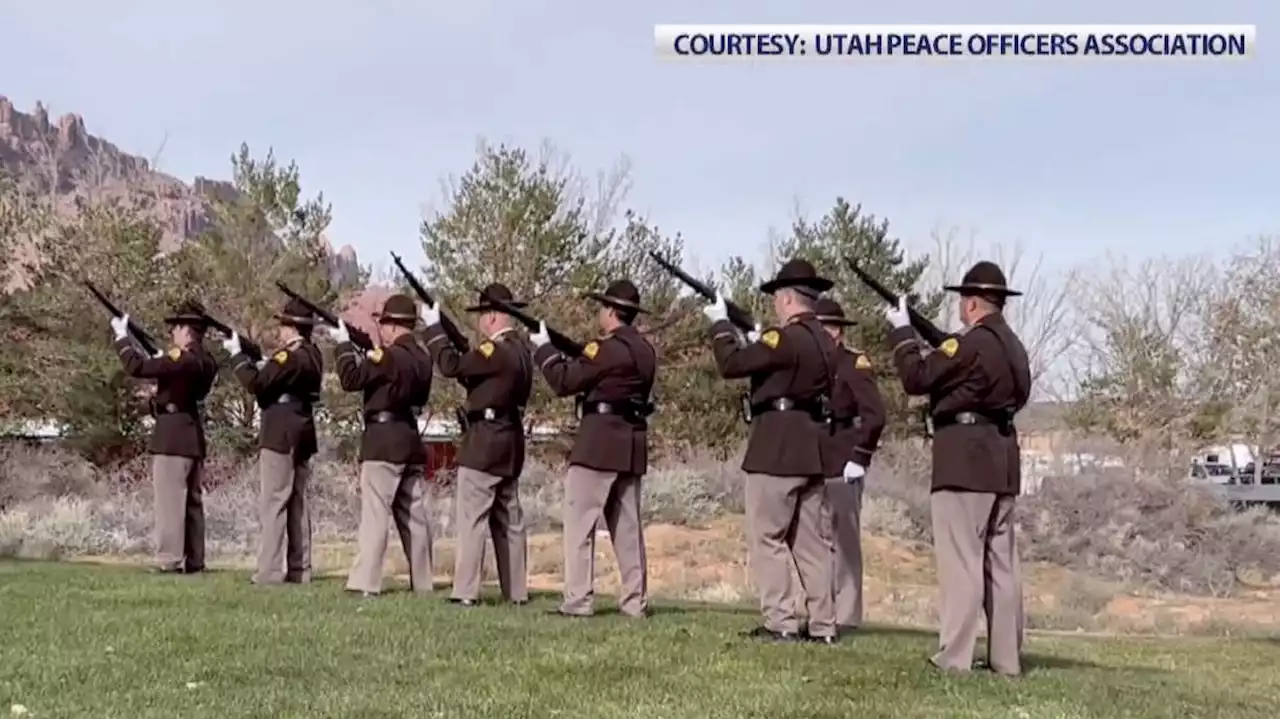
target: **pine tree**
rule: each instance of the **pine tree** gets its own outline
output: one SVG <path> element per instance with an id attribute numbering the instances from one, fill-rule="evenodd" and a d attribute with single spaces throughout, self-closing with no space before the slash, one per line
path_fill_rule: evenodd
<path id="1" fill-rule="evenodd" d="M 914 308 L 926 317 L 937 317 L 944 296 L 939 288 L 921 298 L 914 296 L 914 290 L 928 266 L 928 256 L 922 256 L 907 262 L 900 239 L 889 236 L 889 222 L 864 213 L 860 205 L 852 205 L 838 196 L 832 209 L 815 222 L 801 218 L 793 223 L 791 234 L 775 244 L 772 250 L 779 263 L 797 257 L 806 259 L 835 284 L 829 295 L 839 302 L 847 315 L 859 324 L 846 330 L 846 344 L 868 354 L 872 361 L 889 413 L 889 430 L 896 432 L 915 431 L 920 421 L 919 413 L 911 409 L 896 374 L 887 340 L 890 328 L 884 317 L 885 302 L 865 286 L 848 267 L 846 258 L 851 259 L 890 290 L 907 293 Z"/>

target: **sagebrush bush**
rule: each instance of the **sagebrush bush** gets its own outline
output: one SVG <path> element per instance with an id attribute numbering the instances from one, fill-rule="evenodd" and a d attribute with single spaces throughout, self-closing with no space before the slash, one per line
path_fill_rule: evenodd
<path id="1" fill-rule="evenodd" d="M 1280 575 L 1280 519 L 1262 511 L 1235 511 L 1220 496 L 1174 477 L 1152 478 L 1155 472 L 1129 472 L 1050 478 L 1036 493 L 1019 499 L 1020 550 L 1024 560 L 1046 562 L 1082 570 L 1100 579 L 1198 594 L 1223 595 L 1239 587 L 1241 575 Z M 12 446 L 0 450 L 0 556 L 54 557 L 76 555 L 145 553 L 150 550 L 151 501 L 148 459 L 142 456 L 111 470 L 98 471 L 74 455 L 54 449 Z M 646 522 L 699 526 L 720 515 L 742 512 L 744 474 L 738 457 L 725 461 L 693 452 L 652 467 L 643 482 L 642 509 Z M 928 451 L 918 444 L 904 443 L 881 450 L 866 480 L 862 518 L 865 533 L 915 541 L 930 540 Z M 218 456 L 207 462 L 205 503 L 210 554 L 235 555 L 253 552 L 258 532 L 256 464 Z M 313 460 L 309 492 L 316 542 L 352 541 L 359 519 L 358 466 L 325 453 Z M 530 460 L 520 481 L 526 524 L 533 533 L 560 530 L 564 467 Z M 430 516 L 437 538 L 453 534 L 453 472 L 436 475 L 430 486 Z"/>

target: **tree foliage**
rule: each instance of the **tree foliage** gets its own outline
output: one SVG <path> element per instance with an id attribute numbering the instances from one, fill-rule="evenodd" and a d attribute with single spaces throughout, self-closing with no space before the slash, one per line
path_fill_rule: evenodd
<path id="1" fill-rule="evenodd" d="M 302 201 L 297 166 L 279 167 L 271 153 L 257 161 L 244 145 L 232 159 L 236 193 L 213 199 L 213 227 L 174 252 L 161 252 L 162 230 L 142 202 L 91 192 L 81 193 L 74 202 L 19 178 L 0 184 L 0 250 L 30 259 L 10 274 L 23 280 L 3 299 L 4 340 L 0 355 L 0 402 L 11 415 L 52 421 L 101 461 L 137 452 L 149 421 L 145 399 L 153 385 L 125 379 L 108 330 L 108 313 L 86 292 L 83 281 L 94 283 L 163 347 L 170 342 L 162 318 L 178 301 L 190 298 L 202 301 L 215 316 L 253 338 L 271 342 L 268 320 L 283 299 L 271 281 L 282 278 L 320 301 L 333 301 L 342 291 L 360 288 L 335 285 L 328 250 L 320 235 L 329 222 L 330 210 L 321 197 Z M 220 378 L 205 406 L 210 432 L 216 443 L 244 450 L 251 447 L 255 409 L 251 398 L 229 376 Z M 206 346 L 216 352 L 213 336 Z"/>
<path id="2" fill-rule="evenodd" d="M 293 163 L 281 167 L 270 149 L 262 159 L 255 158 L 244 144 L 231 159 L 234 192 L 213 202 L 213 225 L 181 250 L 181 271 L 192 286 L 202 288 L 203 303 L 216 318 L 269 349 L 279 343 L 273 316 L 286 300 L 275 284 L 279 281 L 322 306 L 336 306 L 364 287 L 367 272 L 350 281 L 332 270 L 331 250 L 323 235 L 331 222 L 332 210 L 321 193 L 307 200 L 302 194 L 299 168 Z M 218 385 L 209 402 L 208 423 L 214 436 L 247 452 L 254 446 L 258 413 L 254 398 L 229 377 Z M 359 408 L 355 399 L 330 384 L 324 396 L 325 417 L 348 415 Z"/>

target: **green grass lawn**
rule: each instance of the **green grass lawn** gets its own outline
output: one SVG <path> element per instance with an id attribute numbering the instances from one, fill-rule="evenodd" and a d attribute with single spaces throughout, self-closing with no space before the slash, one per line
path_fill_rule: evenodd
<path id="1" fill-rule="evenodd" d="M 936 639 L 928 633 L 873 627 L 837 647 L 761 645 L 738 636 L 757 622 L 753 609 L 659 604 L 649 621 L 630 620 L 608 613 L 586 621 L 549 616 L 555 598 L 542 598 L 523 608 L 487 606 L 467 611 L 444 603 L 445 590 L 429 600 L 398 591 L 370 601 L 346 595 L 337 580 L 322 580 L 308 587 L 255 588 L 242 573 L 218 572 L 198 577 L 156 576 L 134 568 L 0 562 L 0 700 L 25 706 L 32 717 L 583 717 L 727 718 L 732 717 L 1273 717 L 1280 714 L 1280 643 L 1267 639 L 1107 640 L 1029 636 L 1026 677 L 1013 681 L 982 673 L 961 677 L 939 675 L 925 665 Z"/>

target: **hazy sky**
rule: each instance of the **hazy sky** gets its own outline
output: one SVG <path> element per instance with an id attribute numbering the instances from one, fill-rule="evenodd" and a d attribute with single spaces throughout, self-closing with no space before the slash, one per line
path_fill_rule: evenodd
<path id="1" fill-rule="evenodd" d="M 580 0 L 502 0 L 330 3 L 272 0 L 183 3 L 136 0 L 107 3 L 3 3 L 0 7 L 0 91 L 26 112 L 42 99 L 53 113 L 80 112 L 90 131 L 147 157 L 168 137 L 159 167 L 180 177 L 229 175 L 228 156 L 243 142 L 299 162 L 307 190 L 322 189 L 335 205 L 334 243 L 355 245 L 365 262 L 385 262 L 386 250 L 415 251 L 422 202 L 440 200 L 440 178 L 470 166 L 478 137 L 534 145 L 548 137 L 589 170 L 605 169 L 625 153 L 635 168 L 631 203 L 668 230 L 681 230 L 702 262 L 763 245 L 770 227 L 786 227 L 796 204 L 816 215 L 841 194 L 883 217 L 909 242 L 924 242 L 934 226 L 976 229 L 988 241 L 1021 240 L 1056 263 L 1076 263 L 1109 250 L 1137 254 L 1212 250 L 1280 229 L 1277 170 L 1280 166 L 1280 62 L 1270 33 L 1280 19 L 1280 5 L 1259 0 L 1078 0 L 1073 8 L 1021 1 L 875 3 L 828 0 L 715 0 L 621 3 Z M 899 23 L 1252 23 L 1258 25 L 1258 55 L 1246 61 L 1021 61 L 718 65 L 661 62 L 653 54 L 653 24 L 690 22 Z"/>

